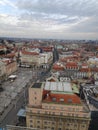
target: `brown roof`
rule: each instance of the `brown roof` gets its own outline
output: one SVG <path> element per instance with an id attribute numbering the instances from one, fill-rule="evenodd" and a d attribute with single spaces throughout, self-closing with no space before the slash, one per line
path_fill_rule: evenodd
<path id="1" fill-rule="evenodd" d="M 35 52 L 31 52 L 23 50 L 20 52 L 25 55 L 39 55 L 39 53 Z"/>
<path id="2" fill-rule="evenodd" d="M 51 93 L 50 91 L 44 90 L 43 91 L 43 101 L 48 102 L 55 102 L 59 103 L 63 102 L 61 103 L 72 104 L 81 104 L 80 98 L 76 95 L 74 94 L 63 94 Z M 48 95 L 47 96 L 47 94 L 48 94 Z M 55 100 L 54 101 L 54 99 L 55 99 Z"/>
<path id="3" fill-rule="evenodd" d="M 75 62 L 68 62 L 67 61 L 66 66 L 74 66 L 78 67 L 78 64 Z"/>
<path id="4" fill-rule="evenodd" d="M 3 49 L 7 47 L 4 46 L 0 45 L 0 49 Z"/>
<path id="5" fill-rule="evenodd" d="M 58 70 L 64 70 L 64 66 L 59 65 L 55 63 L 53 66 L 53 69 Z"/>
<path id="6" fill-rule="evenodd" d="M 6 55 L 3 57 L 9 58 L 11 58 L 15 57 L 15 53 L 11 53 Z"/>
<path id="7" fill-rule="evenodd" d="M 6 64 L 7 65 L 13 62 L 13 60 L 7 59 L 3 60 L 4 64 L 5 62 Z"/>
<path id="8" fill-rule="evenodd" d="M 98 72 L 98 68 L 97 67 L 95 68 L 82 68 L 81 67 L 80 72 Z"/>
<path id="9" fill-rule="evenodd" d="M 82 63 L 82 66 L 88 66 L 88 64 L 86 63 Z"/>

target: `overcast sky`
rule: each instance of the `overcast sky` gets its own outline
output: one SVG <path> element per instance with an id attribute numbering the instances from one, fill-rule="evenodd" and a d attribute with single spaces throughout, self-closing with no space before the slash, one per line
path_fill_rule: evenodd
<path id="1" fill-rule="evenodd" d="M 35 38 L 44 38 L 73 39 L 98 39 L 98 0 L 0 0 L 0 36 L 15 37 Z"/>

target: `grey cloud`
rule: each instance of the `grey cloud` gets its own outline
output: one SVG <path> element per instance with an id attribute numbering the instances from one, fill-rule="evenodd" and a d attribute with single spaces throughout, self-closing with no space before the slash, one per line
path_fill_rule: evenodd
<path id="1" fill-rule="evenodd" d="M 66 16 L 65 14 L 65 16 L 61 15 L 56 16 L 58 15 L 50 15 L 43 13 L 38 14 L 40 13 L 23 13 L 19 19 L 22 20 L 24 20 L 31 21 L 31 22 L 36 20 L 37 21 L 38 20 L 39 21 L 43 20 L 44 22 L 48 20 L 51 20 L 58 24 L 65 24 L 69 23 L 67 24 L 73 23 L 81 19 L 82 18 L 76 17 L 78 16 L 70 17 Z"/>
<path id="2" fill-rule="evenodd" d="M 73 32 L 85 33 L 83 32 L 90 33 L 98 33 L 98 17 L 93 17 L 89 18 L 89 19 L 74 26 L 69 30 Z"/>
<path id="3" fill-rule="evenodd" d="M 23 36 L 27 37 L 31 37 L 54 38 L 80 38 L 95 38 L 95 35 L 97 38 L 98 30 L 98 4 L 97 0 L 18 0 L 18 1 L 15 6 L 17 9 L 18 14 L 16 15 L 17 19 L 13 19 L 8 21 L 8 19 L 6 18 L 1 21 L 0 19 L 0 30 L 1 30 L 0 34 L 3 33 L 8 35 Z M 5 22 L 2 21 L 5 20 Z M 12 23 L 14 23 L 15 21 L 15 24 Z M 93 35 L 94 33 L 94 37 Z"/>
<path id="4" fill-rule="evenodd" d="M 24 11 L 23 12 L 20 17 L 20 20 L 25 20 L 38 23 L 40 23 L 38 22 L 46 24 L 50 21 L 52 22 L 48 23 L 53 25 L 55 24 L 58 25 L 62 25 L 66 26 L 68 24 L 70 26 L 72 24 L 80 22 L 82 24 L 81 20 L 86 18 L 86 17 L 90 18 L 88 17 L 98 16 L 98 2 L 95 0 L 22 0 L 17 2 L 17 6 L 20 10 Z M 79 28 L 78 25 L 77 28 Z M 80 29 L 81 31 L 83 30 L 81 29 Z"/>
<path id="5" fill-rule="evenodd" d="M 29 0 L 24 0 L 17 2 L 17 6 L 19 9 L 32 12 L 32 11 L 35 12 L 40 13 L 55 14 L 59 14 L 70 15 L 70 16 L 74 15 L 85 16 L 89 16 L 93 15 L 97 13 L 98 15 L 98 2 L 95 1 L 97 0 L 33 0 L 35 1 Z"/>
<path id="6" fill-rule="evenodd" d="M 69 24 L 69 25 L 75 23 L 81 19 L 78 17 L 68 17 L 66 18 L 61 19 L 59 20 L 58 18 L 58 23 L 61 24 L 66 24 L 64 25 Z"/>

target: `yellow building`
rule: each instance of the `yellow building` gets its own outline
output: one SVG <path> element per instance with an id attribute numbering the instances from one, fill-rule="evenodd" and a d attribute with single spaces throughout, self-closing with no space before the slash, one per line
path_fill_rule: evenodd
<path id="1" fill-rule="evenodd" d="M 78 96 L 74 94 L 71 88 L 71 84 L 67 82 L 48 82 L 44 83 L 33 83 L 29 89 L 29 103 L 26 109 L 26 117 L 27 127 L 38 128 L 36 129 L 53 130 L 88 130 L 90 119 L 90 113 L 87 107 L 83 104 Z"/>

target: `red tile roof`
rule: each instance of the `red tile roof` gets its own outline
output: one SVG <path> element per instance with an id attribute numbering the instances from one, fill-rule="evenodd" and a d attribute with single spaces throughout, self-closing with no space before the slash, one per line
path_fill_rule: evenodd
<path id="1" fill-rule="evenodd" d="M 62 62 L 66 62 L 68 60 L 65 58 L 60 58 L 59 61 Z"/>
<path id="2" fill-rule="evenodd" d="M 81 58 L 78 56 L 73 56 L 75 55 L 66 57 L 58 59 L 63 62 L 75 62 L 76 60 L 76 62 L 80 61 Z"/>
<path id="3" fill-rule="evenodd" d="M 53 47 L 41 47 L 43 51 L 48 51 L 46 52 L 51 51 L 52 51 Z"/>
<path id="4" fill-rule="evenodd" d="M 15 53 L 11 53 L 6 55 L 3 57 L 10 58 L 14 58 L 15 57 Z"/>
<path id="5" fill-rule="evenodd" d="M 94 68 L 92 68 L 91 71 L 98 72 L 98 67 Z"/>
<path id="6" fill-rule="evenodd" d="M 75 54 L 73 55 L 80 56 L 80 52 L 76 51 L 72 53 Z"/>
<path id="7" fill-rule="evenodd" d="M 89 72 L 89 68 L 82 68 L 81 67 L 80 72 Z"/>
<path id="8" fill-rule="evenodd" d="M 20 52 L 25 55 L 39 55 L 39 53 L 35 52 L 31 52 L 23 50 Z"/>
<path id="9" fill-rule="evenodd" d="M 71 67 L 75 66 L 73 67 L 78 67 L 78 64 L 75 62 L 67 62 L 66 65 L 66 67 L 73 66 Z"/>
<path id="10" fill-rule="evenodd" d="M 88 64 L 86 63 L 82 63 L 82 66 L 88 66 Z"/>
<path id="11" fill-rule="evenodd" d="M 89 68 L 91 69 L 87 68 L 82 68 L 81 67 L 80 72 L 98 72 L 98 68 L 97 67 L 95 68 Z"/>
<path id="12" fill-rule="evenodd" d="M 53 67 L 54 70 L 64 70 L 64 66 L 58 65 L 59 64 L 54 64 Z"/>
<path id="13" fill-rule="evenodd" d="M 53 47 L 47 46 L 49 47 L 41 46 L 31 46 L 28 48 L 40 48 L 44 51 L 48 51 L 46 52 L 52 51 Z"/>
<path id="14" fill-rule="evenodd" d="M 5 46 L 1 46 L 0 44 L 0 49 L 2 49 L 7 48 Z"/>
<path id="15" fill-rule="evenodd" d="M 2 61 L 7 65 L 13 62 L 13 61 L 9 59 L 6 59 Z"/>
<path id="16" fill-rule="evenodd" d="M 55 102 L 59 103 L 72 104 L 81 104 L 80 98 L 76 95 L 74 94 L 61 94 L 51 93 L 50 91 L 44 90 L 43 91 L 43 101 L 48 102 Z M 54 99 L 55 99 L 55 100 L 54 101 Z"/>

